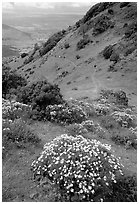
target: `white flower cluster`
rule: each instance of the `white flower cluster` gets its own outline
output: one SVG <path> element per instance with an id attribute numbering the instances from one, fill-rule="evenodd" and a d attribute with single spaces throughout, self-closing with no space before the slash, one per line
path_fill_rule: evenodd
<path id="1" fill-rule="evenodd" d="M 125 112 L 120 111 L 116 111 L 112 113 L 111 116 L 123 127 L 129 127 L 131 123 L 135 118 L 135 116 L 127 113 Z"/>
<path id="2" fill-rule="evenodd" d="M 89 198 L 90 201 L 94 201 L 94 197 L 100 189 L 100 193 L 110 187 L 113 182 L 116 183 L 118 175 L 123 175 L 122 166 L 117 158 L 110 152 L 111 146 L 103 144 L 96 140 L 92 140 L 86 139 L 80 135 L 76 137 L 70 136 L 66 134 L 55 138 L 54 140 L 49 143 L 45 144 L 44 149 L 40 156 L 37 160 L 32 163 L 32 168 L 35 178 L 39 176 L 42 181 L 45 176 L 48 176 L 54 184 L 59 185 L 60 189 L 65 192 L 69 196 L 76 196 L 83 199 L 87 199 L 87 196 L 91 196 Z M 101 200 L 103 198 L 100 196 Z"/>
<path id="3" fill-rule="evenodd" d="M 77 105 L 72 105 L 63 104 L 59 105 L 50 105 L 46 107 L 46 112 L 47 118 L 51 121 L 52 121 L 63 124 L 67 124 L 67 123 L 69 124 L 78 122 L 82 122 L 83 120 L 87 119 L 87 115 L 86 114 L 81 107 Z"/>
<path id="4" fill-rule="evenodd" d="M 31 107 L 31 106 L 24 104 L 14 101 L 10 101 L 8 100 L 2 99 L 2 110 L 3 118 L 8 118 L 14 120 L 16 118 L 20 118 L 22 113 L 26 111 L 27 113 Z"/>

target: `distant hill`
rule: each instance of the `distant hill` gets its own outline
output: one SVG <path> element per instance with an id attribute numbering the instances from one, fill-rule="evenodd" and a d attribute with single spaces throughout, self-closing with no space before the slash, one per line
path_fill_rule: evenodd
<path id="1" fill-rule="evenodd" d="M 31 35 L 29 33 L 23 32 L 13 27 L 9 26 L 5 24 L 2 24 L 2 37 L 4 41 L 9 40 L 16 40 L 20 41 L 25 40 L 31 40 Z"/>
<path id="2" fill-rule="evenodd" d="M 35 50 L 23 59 L 19 58 L 14 62 L 8 63 L 11 68 L 15 69 L 25 77 L 28 81 L 30 83 L 37 80 L 46 79 L 52 83 L 57 83 L 61 89 L 62 93 L 66 99 L 71 97 L 75 98 L 88 97 L 93 98 L 97 96 L 102 89 L 121 89 L 125 91 L 131 101 L 131 104 L 136 103 L 137 79 L 137 4 L 134 2 L 103 2 L 92 6 L 82 19 L 78 21 L 75 25 L 71 26 L 65 31 L 58 32 L 50 38 L 48 40 L 43 46 Z"/>
<path id="3" fill-rule="evenodd" d="M 5 24 L 2 24 L 2 54 L 3 57 L 12 56 L 13 56 L 18 54 L 18 50 L 19 48 L 20 49 L 26 45 L 29 45 L 33 43 L 33 41 L 30 34 L 25 32 L 23 32 L 15 28 Z M 13 48 L 10 47 L 14 47 L 17 48 L 16 52 Z"/>

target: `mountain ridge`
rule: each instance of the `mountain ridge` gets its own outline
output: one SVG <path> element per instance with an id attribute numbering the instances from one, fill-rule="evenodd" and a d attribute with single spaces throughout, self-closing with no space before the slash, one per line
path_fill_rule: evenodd
<path id="1" fill-rule="evenodd" d="M 74 25 L 70 27 L 61 34 L 59 32 L 55 34 L 42 46 L 33 51 L 24 59 L 19 59 L 15 62 L 12 62 L 8 65 L 14 68 L 27 79 L 29 83 L 30 83 L 36 80 L 48 79 L 51 83 L 57 83 L 61 89 L 62 92 L 66 98 L 87 97 L 97 97 L 102 88 L 124 89 L 131 98 L 132 103 L 135 102 L 136 86 L 136 18 L 136 3 L 124 3 L 126 2 L 118 3 L 114 3 L 110 4 L 105 2 L 103 3 L 99 3 L 95 5 L 87 12 L 83 18 Z M 107 58 L 103 53 L 106 47 L 110 46 L 111 51 L 113 54 Z M 95 9 L 95 16 L 92 17 L 91 10 L 94 14 Z M 41 50 L 45 51 L 40 57 Z M 132 60 L 133 70 L 131 67 L 131 58 Z M 96 90 L 96 84 L 99 83 L 99 85 Z M 93 82 L 92 77 L 97 83 Z M 89 14 L 90 16 L 86 18 Z"/>

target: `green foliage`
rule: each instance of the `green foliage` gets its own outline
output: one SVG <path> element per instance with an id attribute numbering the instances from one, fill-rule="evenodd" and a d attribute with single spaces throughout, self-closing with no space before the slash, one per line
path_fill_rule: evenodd
<path id="1" fill-rule="evenodd" d="M 103 14 L 97 18 L 95 23 L 94 26 L 93 34 L 96 35 L 100 34 L 107 30 L 107 29 L 113 25 L 114 25 L 112 21 L 111 21 L 109 16 Z"/>
<path id="2" fill-rule="evenodd" d="M 26 85 L 27 83 L 25 79 L 19 75 L 14 71 L 11 71 L 11 69 L 5 66 L 3 66 L 2 69 L 2 94 L 3 98 L 6 98 L 6 95 L 9 94 L 12 89 L 16 90 L 17 88 L 21 88 L 21 87 Z"/>
<path id="3" fill-rule="evenodd" d="M 65 104 L 49 106 L 46 109 L 46 117 L 48 120 L 62 124 L 68 124 L 77 123 L 81 123 L 83 121 L 87 118 L 86 114 L 80 106 L 71 104 L 66 104 L 65 102 Z"/>
<path id="4" fill-rule="evenodd" d="M 43 47 L 39 50 L 40 54 L 40 56 L 42 56 L 46 54 L 48 52 L 54 47 L 55 47 L 58 42 L 65 36 L 65 32 L 67 31 L 63 30 L 61 31 L 56 33 L 50 37 L 47 41 L 47 42 L 44 43 Z"/>
<path id="5" fill-rule="evenodd" d="M 17 97 L 17 100 L 25 104 L 29 104 L 32 105 L 33 113 L 32 111 L 32 116 L 35 115 L 39 120 L 43 120 L 45 116 L 45 110 L 48 105 L 60 104 L 63 103 L 63 99 L 59 89 L 57 85 L 53 85 L 49 83 L 45 80 L 46 81 L 41 81 L 35 82 L 23 88 L 22 89 L 19 93 Z"/>

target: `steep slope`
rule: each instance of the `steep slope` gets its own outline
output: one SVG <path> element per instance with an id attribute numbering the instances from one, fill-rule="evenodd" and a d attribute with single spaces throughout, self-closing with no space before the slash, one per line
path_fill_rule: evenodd
<path id="1" fill-rule="evenodd" d="M 30 55 L 23 59 L 19 58 L 9 64 L 12 68 L 16 69 L 30 82 L 43 79 L 48 79 L 48 81 L 58 84 L 65 98 L 80 98 L 85 97 L 94 98 L 98 96 L 101 89 L 120 89 L 124 90 L 129 98 L 129 102 L 132 104 L 136 104 L 136 90 L 137 88 L 136 83 L 137 77 L 136 73 L 137 61 L 137 55 L 136 51 L 137 47 L 136 39 L 137 25 L 137 7 L 136 3 L 123 2 L 121 3 L 101 3 L 97 4 L 90 9 L 84 17 L 73 26 L 68 28 L 62 37 L 52 46 L 47 41 L 46 45 L 50 46 L 49 48 L 44 46 L 30 53 Z M 45 52 L 40 56 L 41 51 L 45 49 Z"/>

